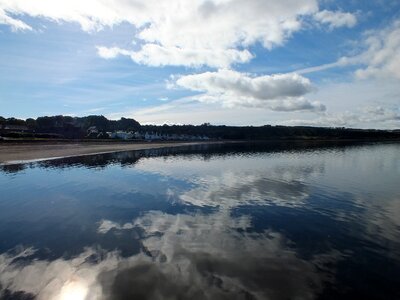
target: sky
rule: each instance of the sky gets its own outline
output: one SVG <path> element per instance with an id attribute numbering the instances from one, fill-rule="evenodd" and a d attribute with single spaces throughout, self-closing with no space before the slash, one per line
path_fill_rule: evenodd
<path id="1" fill-rule="evenodd" d="M 400 0 L 145 0 L 0 0 L 0 116 L 24 118 L 61 114 L 74 116 L 103 115 L 111 119 L 126 117 L 134 118 L 142 124 L 200 124 L 204 123 L 234 125 L 301 125 L 391 129 L 400 128 Z"/>

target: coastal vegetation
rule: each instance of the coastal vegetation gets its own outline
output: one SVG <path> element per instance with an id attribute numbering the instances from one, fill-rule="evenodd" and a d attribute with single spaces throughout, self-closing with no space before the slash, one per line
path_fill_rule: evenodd
<path id="1" fill-rule="evenodd" d="M 214 125 L 207 123 L 200 125 L 142 125 L 134 119 L 124 118 L 117 120 L 110 120 L 103 116 L 94 115 L 83 117 L 75 117 L 58 115 L 39 117 L 37 119 L 29 118 L 25 120 L 13 118 L 0 117 L 0 136 L 5 139 L 109 139 L 112 132 L 136 132 L 136 135 L 132 135 L 132 139 L 141 139 L 147 132 L 162 137 L 180 136 L 205 137 L 212 139 L 233 140 L 269 140 L 292 139 L 400 139 L 400 130 L 359 129 L 340 127 L 283 126 L 276 125 L 252 126 L 236 126 Z"/>

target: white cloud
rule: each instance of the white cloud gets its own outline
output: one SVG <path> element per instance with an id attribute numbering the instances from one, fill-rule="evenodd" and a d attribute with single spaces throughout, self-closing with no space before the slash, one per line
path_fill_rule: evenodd
<path id="1" fill-rule="evenodd" d="M 359 42 L 364 47 L 358 54 L 346 57 L 342 57 L 335 62 L 317 66 L 297 70 L 296 73 L 303 74 L 322 71 L 333 68 L 351 66 L 364 66 L 355 71 L 355 75 L 357 79 L 379 78 L 400 80 L 400 19 L 395 21 L 387 27 L 380 30 L 367 31 L 364 35 L 364 40 Z"/>
<path id="2" fill-rule="evenodd" d="M 224 106 L 229 107 L 243 106 L 248 107 L 266 107 L 272 110 L 281 111 L 310 110 L 321 111 L 326 110 L 324 106 L 317 102 L 310 102 L 302 97 L 313 90 L 310 80 L 304 77 L 294 73 L 288 74 L 267 75 L 255 77 L 245 73 L 236 72 L 232 70 L 223 69 L 216 72 L 207 72 L 199 74 L 188 75 L 179 77 L 175 82 L 176 86 L 182 87 L 193 91 L 200 92 L 202 94 L 192 97 L 202 102 L 213 103 L 220 103 Z"/>
<path id="3" fill-rule="evenodd" d="M 0 0 L 0 8 L 7 12 L 7 14 L 26 15 L 34 17 L 42 18 L 57 22 L 72 22 L 79 23 L 82 29 L 86 31 L 100 30 L 105 26 L 110 26 L 122 22 L 127 15 L 119 14 L 124 7 L 128 7 L 132 10 L 136 5 L 133 3 L 129 5 L 124 5 L 124 1 L 119 1 L 118 5 L 111 7 L 103 1 L 90 0 L 84 1 L 75 0 L 63 1 L 41 0 L 32 1 L 20 0 Z"/>
<path id="4" fill-rule="evenodd" d="M 294 119 L 288 120 L 281 122 L 285 125 L 294 126 L 312 126 L 335 127 L 351 127 L 359 123 L 360 121 L 357 115 L 351 112 L 348 111 L 341 113 L 327 114 L 318 118 L 312 119 Z"/>
<path id="5" fill-rule="evenodd" d="M 317 101 L 310 101 L 306 99 L 302 98 L 297 99 L 293 100 L 288 100 L 274 101 L 270 103 L 269 108 L 274 111 L 288 112 L 295 111 L 305 111 L 322 112 L 326 110 L 326 106 L 323 104 Z"/>
<path id="6" fill-rule="evenodd" d="M 318 11 L 318 0 L 284 0 L 280 1 L 268 0 L 195 0 L 191 1 L 181 0 L 159 1 L 161 0 L 136 1 L 114 0 L 115 1 L 77 0 L 62 1 L 42 0 L 31 1 L 21 0 L 0 0 L 0 6 L 7 14 L 24 15 L 43 18 L 57 22 L 74 22 L 80 24 L 82 29 L 89 32 L 99 30 L 105 27 L 127 22 L 135 26 L 137 30 L 136 39 L 142 47 L 140 51 L 131 51 L 130 55 L 136 62 L 156 66 L 160 66 L 170 64 L 195 66 L 204 65 L 224 67 L 236 62 L 247 62 L 252 56 L 245 48 L 259 41 L 266 49 L 281 45 L 295 32 L 302 28 L 301 17 L 314 14 Z"/>
<path id="7" fill-rule="evenodd" d="M 379 106 L 368 106 L 364 108 L 363 109 L 364 114 L 363 118 L 365 122 L 391 122 L 396 121 L 400 126 L 400 106 L 392 108 Z"/>
<path id="8" fill-rule="evenodd" d="M 137 36 L 148 43 L 157 43 L 167 49 L 175 47 L 200 51 L 208 50 L 231 49 L 248 46 L 256 42 L 260 42 L 268 49 L 281 44 L 294 32 L 301 28 L 300 16 L 314 13 L 318 8 L 317 2 L 313 0 L 302 0 L 298 1 L 288 0 L 278 2 L 268 0 L 204 1 L 169 1 L 162 13 L 152 20 L 151 25 L 145 28 Z"/>
<path id="9" fill-rule="evenodd" d="M 214 103 L 197 101 L 192 96 L 177 100 L 172 99 L 167 103 L 158 103 L 154 106 L 140 107 L 133 107 L 107 116 L 111 118 L 117 118 L 129 116 L 136 119 L 141 123 L 156 124 L 162 124 L 167 120 L 187 124 L 200 124 L 207 122 L 217 125 L 223 125 L 245 126 L 249 125 L 258 126 L 267 124 L 276 125 L 304 125 L 349 126 L 361 128 L 370 128 L 391 129 L 400 128 L 400 121 L 395 119 L 383 121 L 378 120 L 374 121 L 370 117 L 368 123 L 360 122 L 367 119 L 355 119 L 351 117 L 355 115 L 359 116 L 366 115 L 365 107 L 381 107 L 393 113 L 400 114 L 399 100 L 400 94 L 400 86 L 396 80 L 392 80 L 372 78 L 368 80 L 354 80 L 350 78 L 344 82 L 328 81 L 320 83 L 315 91 L 305 96 L 311 102 L 323 100 L 323 104 L 329 107 L 327 111 L 316 115 L 313 111 L 275 112 L 269 109 L 261 109 L 257 107 L 246 107 L 238 106 L 228 109 L 222 106 L 220 101 Z M 284 100 L 268 100 L 268 106 L 275 105 Z"/>
<path id="10" fill-rule="evenodd" d="M 114 58 L 120 55 L 129 56 L 134 62 L 151 66 L 163 66 L 170 65 L 179 66 L 181 65 L 193 67 L 198 67 L 205 65 L 212 67 L 228 67 L 233 63 L 244 63 L 249 61 L 254 56 L 247 50 L 240 51 L 235 49 L 191 49 L 175 47 L 171 47 L 167 48 L 156 44 L 146 44 L 138 51 L 134 51 L 113 47 L 109 48 L 101 46 L 97 46 L 98 55 L 106 59 Z"/>
<path id="11" fill-rule="evenodd" d="M 31 27 L 22 21 L 11 17 L 7 15 L 1 7 L 0 8 L 0 24 L 9 25 L 13 31 L 19 31 L 28 30 L 32 30 L 32 27 Z"/>
<path id="12" fill-rule="evenodd" d="M 98 46 L 97 49 L 98 55 L 101 57 L 105 59 L 112 59 L 120 55 L 130 55 L 130 51 L 125 50 L 117 47 L 111 47 L 109 48 L 101 46 Z"/>
<path id="13" fill-rule="evenodd" d="M 329 25 L 329 28 L 332 29 L 340 27 L 350 27 L 348 28 L 354 27 L 357 23 L 357 19 L 355 15 L 351 13 L 338 11 L 332 11 L 325 10 L 317 12 L 314 16 L 314 19 L 323 24 L 325 24 Z"/>
<path id="14" fill-rule="evenodd" d="M 195 67 L 205 65 L 212 67 L 227 67 L 235 63 L 245 63 L 253 57 L 246 48 L 258 42 L 268 49 L 282 45 L 295 32 L 302 28 L 302 16 L 313 16 L 316 21 L 327 24 L 332 28 L 343 26 L 352 27 L 358 22 L 353 14 L 339 11 L 318 11 L 318 0 L 283 0 L 279 1 L 269 0 L 163 0 L 132 1 L 120 0 L 75 0 L 63 1 L 41 0 L 32 1 L 20 0 L 0 0 L 0 23 L 7 24 L 16 30 L 26 30 L 32 28 L 23 22 L 9 16 L 24 15 L 60 22 L 71 22 L 78 23 L 84 31 L 90 32 L 127 22 L 135 26 L 136 32 L 135 40 L 141 48 L 136 51 L 110 47 L 108 53 L 105 48 L 99 48 L 99 55 L 106 58 L 113 58 L 118 55 L 128 55 L 137 63 L 154 66 L 175 65 L 182 65 Z"/>
<path id="15" fill-rule="evenodd" d="M 304 74 L 318 72 L 330 69 L 332 68 L 343 67 L 354 64 L 358 63 L 358 59 L 346 57 L 341 57 L 340 59 L 335 62 L 331 63 L 329 63 L 317 66 L 309 67 L 301 69 L 295 71 L 295 73 L 300 74 Z"/>
<path id="16" fill-rule="evenodd" d="M 306 78 L 296 74 L 286 74 L 268 75 L 256 77 L 251 77 L 249 74 L 237 72 L 232 70 L 223 69 L 216 72 L 207 72 L 199 74 L 189 75 L 180 77 L 176 82 L 177 85 L 183 87 L 196 91 L 203 92 L 208 92 L 211 94 L 231 93 L 240 97 L 249 97 L 262 100 L 270 100 L 289 97 L 298 97 L 312 91 L 311 82 Z"/>
<path id="17" fill-rule="evenodd" d="M 287 125 L 296 125 L 319 126 L 346 127 L 358 127 L 362 124 L 362 127 L 375 127 L 378 123 L 380 127 L 393 128 L 398 128 L 400 125 L 400 112 L 399 108 L 384 108 L 381 106 L 367 106 L 357 111 L 348 111 L 337 113 L 326 114 L 316 119 L 304 120 L 300 119 L 284 121 L 283 123 Z"/>
<path id="18" fill-rule="evenodd" d="M 378 31 L 372 31 L 367 33 L 367 38 L 365 42 L 368 49 L 364 52 L 360 54 L 360 58 L 367 67 L 356 71 L 356 77 L 363 79 L 370 77 L 383 77 L 400 79 L 400 20 L 396 20 L 388 27 Z"/>

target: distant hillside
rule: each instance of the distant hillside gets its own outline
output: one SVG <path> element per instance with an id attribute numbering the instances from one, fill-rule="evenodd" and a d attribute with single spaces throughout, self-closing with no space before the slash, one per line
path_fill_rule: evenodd
<path id="1" fill-rule="evenodd" d="M 161 126 L 149 125 L 141 125 L 135 119 L 123 118 L 119 120 L 108 120 L 107 117 L 94 115 L 83 117 L 60 116 L 48 116 L 23 120 L 12 118 L 6 119 L 0 116 L 0 135 L 4 137 L 21 138 L 29 138 L 33 137 L 46 138 L 57 138 L 72 139 L 87 138 L 90 131 L 95 128 L 96 135 L 90 135 L 91 138 L 106 138 L 100 133 L 120 131 L 133 132 L 138 131 L 142 132 L 157 133 L 163 135 L 183 135 L 206 136 L 212 139 L 247 140 L 275 140 L 298 139 L 308 140 L 325 139 L 369 139 L 373 140 L 386 139 L 400 139 L 400 130 L 389 130 L 361 129 L 321 127 L 297 126 L 274 126 L 268 125 L 255 127 L 251 126 L 238 127 L 236 126 L 216 126 L 205 123 L 202 125 L 165 125 Z"/>
<path id="2" fill-rule="evenodd" d="M 400 139 L 400 130 L 350 129 L 352 128 L 309 127 L 311 126 L 273 126 L 269 125 L 261 126 L 243 126 L 239 127 L 235 126 L 215 126 L 207 124 L 197 126 L 190 125 L 154 126 L 149 125 L 141 126 L 141 131 L 156 131 L 162 134 L 182 134 L 205 135 L 211 138 L 216 138 L 232 140 L 266 140 L 289 139 Z"/>
<path id="3" fill-rule="evenodd" d="M 140 129 L 140 125 L 135 119 L 122 118 L 119 120 L 108 120 L 106 117 L 93 115 L 84 117 L 76 117 L 57 115 L 59 116 L 50 116 L 40 117 L 36 119 L 31 118 L 24 120 L 12 118 L 6 119 L 0 116 L 0 132 L 5 137 L 5 131 L 10 132 L 15 128 L 14 132 L 24 132 L 28 135 L 33 133 L 50 137 L 75 138 L 82 138 L 86 136 L 88 128 L 95 126 L 99 132 L 114 131 L 120 130 L 125 131 L 134 131 Z"/>

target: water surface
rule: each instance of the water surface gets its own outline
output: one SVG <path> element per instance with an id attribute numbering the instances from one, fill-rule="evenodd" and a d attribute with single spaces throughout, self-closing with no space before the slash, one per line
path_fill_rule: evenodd
<path id="1" fill-rule="evenodd" d="M 128 152 L 63 159 L 20 165 L 2 166 L 0 173 L 0 279 L 1 299 L 309 299 L 400 299 L 400 144 L 384 144 L 329 146 L 232 144 L 228 145 L 200 146 Z"/>

